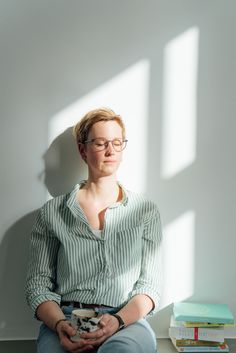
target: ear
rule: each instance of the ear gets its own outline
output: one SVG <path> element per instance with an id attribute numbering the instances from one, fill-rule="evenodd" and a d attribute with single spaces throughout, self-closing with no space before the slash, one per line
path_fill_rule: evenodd
<path id="1" fill-rule="evenodd" d="M 87 157 L 86 156 L 86 149 L 85 144 L 79 143 L 78 144 L 78 149 L 82 159 L 86 162 Z"/>

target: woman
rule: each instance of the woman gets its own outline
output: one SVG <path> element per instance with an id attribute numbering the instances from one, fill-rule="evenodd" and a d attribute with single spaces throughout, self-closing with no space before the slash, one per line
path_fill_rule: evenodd
<path id="1" fill-rule="evenodd" d="M 141 196 L 126 190 L 116 179 L 116 173 L 122 159 L 122 152 L 126 145 L 125 128 L 121 117 L 109 109 L 103 108 L 88 112 L 74 128 L 74 133 L 80 154 L 88 168 L 88 179 L 75 186 L 71 193 L 51 199 L 42 207 L 31 235 L 31 246 L 29 266 L 26 287 L 26 297 L 37 318 L 43 322 L 38 339 L 38 353 L 90 352 L 107 353 L 115 352 L 130 353 L 156 353 L 156 341 L 153 331 L 144 317 L 156 311 L 160 300 L 160 260 L 161 230 L 159 213 L 155 204 Z M 79 342 L 72 342 L 71 337 L 76 333 L 69 321 L 72 310 L 78 308 L 94 308 L 103 314 L 97 331 L 84 334 Z"/>

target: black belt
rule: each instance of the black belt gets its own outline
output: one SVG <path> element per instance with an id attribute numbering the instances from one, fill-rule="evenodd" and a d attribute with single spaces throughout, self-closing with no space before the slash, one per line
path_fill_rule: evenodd
<path id="1" fill-rule="evenodd" d="M 61 301 L 60 307 L 61 306 L 72 306 L 78 308 L 98 308 L 100 307 L 111 308 L 113 307 L 101 304 L 91 304 L 83 303 L 75 301 Z"/>

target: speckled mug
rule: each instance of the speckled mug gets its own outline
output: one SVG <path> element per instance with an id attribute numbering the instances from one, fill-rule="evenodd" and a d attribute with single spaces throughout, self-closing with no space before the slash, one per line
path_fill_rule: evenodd
<path id="1" fill-rule="evenodd" d="M 77 309 L 72 311 L 71 316 L 71 323 L 72 327 L 76 329 L 76 335 L 72 337 L 71 338 L 72 341 L 78 341 L 80 338 L 81 333 L 90 332 L 96 331 L 99 328 L 98 325 L 101 315 L 98 315 L 94 310 L 90 309 Z"/>

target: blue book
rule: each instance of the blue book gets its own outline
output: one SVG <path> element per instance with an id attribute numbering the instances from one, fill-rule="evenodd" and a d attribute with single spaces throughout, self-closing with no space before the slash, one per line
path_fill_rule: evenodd
<path id="1" fill-rule="evenodd" d="M 223 324 L 234 324 L 234 318 L 227 304 L 207 304 L 201 303 L 183 302 L 179 302 L 174 304 L 173 312 L 175 320 L 179 321 L 198 322 L 203 322 Z"/>

